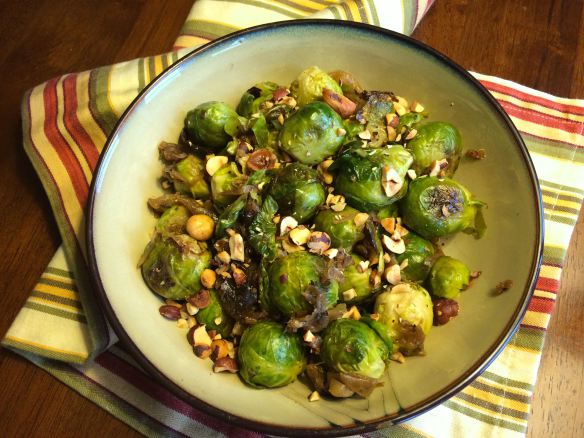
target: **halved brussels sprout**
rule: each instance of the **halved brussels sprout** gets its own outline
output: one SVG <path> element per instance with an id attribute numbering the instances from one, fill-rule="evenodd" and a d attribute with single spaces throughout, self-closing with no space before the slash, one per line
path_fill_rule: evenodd
<path id="1" fill-rule="evenodd" d="M 275 83 L 266 81 L 255 84 L 243 94 L 237 107 L 237 113 L 244 117 L 249 118 L 251 115 L 260 111 L 260 105 L 265 102 L 272 99 L 274 90 L 275 91 L 280 87 Z"/>
<path id="2" fill-rule="evenodd" d="M 428 173 L 434 162 L 444 159 L 448 160 L 448 165 L 445 171 L 445 176 L 452 176 L 457 168 L 462 154 L 462 143 L 460 134 L 457 128 L 450 123 L 442 122 L 430 122 L 417 127 L 417 133 L 415 137 L 407 143 L 407 149 L 410 150 L 414 158 L 414 162 L 412 167 L 418 175 Z"/>
<path id="3" fill-rule="evenodd" d="M 205 179 L 205 165 L 201 159 L 192 155 L 190 155 L 185 158 L 176 164 L 174 170 L 171 174 L 175 190 L 180 193 L 189 194 L 197 199 L 208 198 L 210 194 L 209 186 Z"/>
<path id="4" fill-rule="evenodd" d="M 233 325 L 233 321 L 223 309 L 216 291 L 211 289 L 210 291 L 210 302 L 208 306 L 201 309 L 197 312 L 196 317 L 197 322 L 201 324 L 205 324 L 207 330 L 214 330 L 223 337 L 230 335 Z"/>
<path id="5" fill-rule="evenodd" d="M 313 307 L 307 300 L 304 294 L 307 288 L 312 285 L 320 288 L 325 296 L 325 300 L 328 308 L 332 307 L 338 300 L 338 282 L 332 281 L 327 285 L 321 285 L 321 276 L 327 267 L 326 261 L 321 257 L 309 253 L 305 251 L 291 253 L 272 262 L 268 269 L 269 281 L 269 287 L 268 291 L 270 304 L 285 316 L 290 316 L 294 314 L 306 314 L 311 312 Z"/>
<path id="6" fill-rule="evenodd" d="M 367 212 L 380 209 L 391 204 L 404 196 L 407 190 L 407 183 L 406 174 L 413 160 L 411 153 L 401 146 L 397 145 L 380 149 L 364 149 L 360 147 L 360 142 L 355 142 L 359 144 L 349 146 L 346 152 L 341 154 L 327 170 L 335 174 L 335 192 L 344 195 L 348 203 L 353 207 L 361 211 Z M 389 175 L 393 171 L 402 182 L 396 194 L 392 192 L 391 182 L 385 182 Z"/>
<path id="7" fill-rule="evenodd" d="M 364 235 L 363 230 L 366 223 L 356 223 L 355 220 L 356 215 L 362 213 L 357 210 L 347 205 L 342 211 L 338 212 L 329 209 L 320 211 L 313 220 L 317 230 L 326 232 L 330 236 L 333 247 L 341 248 L 340 247 L 350 250 L 356 242 L 363 239 Z"/>
<path id="8" fill-rule="evenodd" d="M 430 239 L 450 235 L 460 231 L 472 233 L 480 237 L 483 231 L 484 223 L 476 221 L 483 216 L 479 214 L 484 203 L 474 200 L 470 192 L 459 183 L 448 178 L 441 179 L 436 177 L 422 177 L 412 181 L 406 197 L 401 201 L 400 206 L 403 221 L 410 228 L 423 237 Z"/>
<path id="9" fill-rule="evenodd" d="M 229 106 L 222 102 L 211 101 L 202 104 L 187 113 L 185 120 L 185 129 L 190 141 L 215 150 L 224 148 L 231 139 L 231 137 L 226 131 L 226 126 L 238 123 L 238 114 Z"/>
<path id="10" fill-rule="evenodd" d="M 435 251 L 435 249 L 431 242 L 424 239 L 413 232 L 410 232 L 402 237 L 405 244 L 405 252 L 401 254 L 397 255 L 397 260 L 400 264 L 407 260 L 407 266 L 401 270 L 401 277 L 402 281 L 421 282 L 426 278 L 432 266 L 432 261 Z"/>
<path id="11" fill-rule="evenodd" d="M 372 294 L 373 288 L 370 280 L 371 278 L 371 270 L 368 266 L 366 269 L 359 268 L 359 264 L 363 261 L 362 257 L 352 254 L 353 264 L 345 268 L 343 272 L 344 279 L 339 284 L 339 291 L 342 301 L 352 304 L 361 302 Z M 356 295 L 350 299 L 345 299 L 343 292 L 347 291 L 353 289 Z"/>
<path id="12" fill-rule="evenodd" d="M 385 370 L 385 362 L 389 357 L 389 349 L 383 340 L 366 323 L 350 319 L 337 319 L 328 326 L 325 332 L 321 348 L 321 357 L 327 366 L 339 372 L 352 374 L 377 379 L 381 378 Z"/>
<path id="13" fill-rule="evenodd" d="M 165 236 L 169 235 L 186 234 L 186 223 L 190 217 L 190 213 L 186 207 L 179 205 L 173 205 L 164 211 L 158 220 L 155 226 L 155 230 L 159 233 Z"/>
<path id="14" fill-rule="evenodd" d="M 413 283 L 400 283 L 388 291 L 384 292 L 377 297 L 374 310 L 379 316 L 378 321 L 388 327 L 395 346 L 403 353 L 409 355 L 423 352 L 423 343 L 433 324 L 433 304 L 429 293 L 420 285 Z"/>
<path id="15" fill-rule="evenodd" d="M 303 106 L 295 113 L 286 120 L 280 132 L 280 148 L 302 163 L 311 165 L 320 163 L 327 157 L 332 156 L 339 148 L 345 139 L 345 132 L 342 119 L 330 106 L 323 102 L 318 101 Z"/>
<path id="16" fill-rule="evenodd" d="M 165 298 L 177 300 L 184 299 L 202 289 L 200 277 L 203 270 L 209 267 L 211 256 L 210 252 L 202 248 L 198 242 L 187 235 L 178 235 L 166 238 L 158 233 L 147 246 L 141 259 L 141 270 L 144 280 L 151 290 Z"/>
<path id="17" fill-rule="evenodd" d="M 316 212 L 319 206 L 323 204 L 325 200 L 325 192 L 323 187 L 318 178 L 318 174 L 314 169 L 299 163 L 292 163 L 284 168 L 276 177 L 273 181 L 270 191 L 270 195 L 275 199 L 279 206 L 279 212 L 284 216 L 293 216 L 298 222 L 303 223 L 310 219 Z"/>
<path id="18" fill-rule="evenodd" d="M 470 272 L 468 268 L 465 264 L 458 260 L 448 256 L 442 256 L 436 260 L 430 272 L 428 279 L 428 285 L 431 293 L 438 297 L 448 298 L 453 299 L 457 297 L 459 293 L 467 288 L 470 282 Z"/>
<path id="19" fill-rule="evenodd" d="M 241 188 L 245 182 L 246 178 L 239 170 L 235 163 L 232 162 L 228 165 L 224 166 L 215 172 L 211 178 L 211 188 L 213 201 L 216 207 L 222 208 L 234 202 L 241 193 Z"/>
<path id="20" fill-rule="evenodd" d="M 286 331 L 283 325 L 270 321 L 263 321 L 252 326 L 245 331 L 241 338 L 238 351 L 239 373 L 243 380 L 250 385 L 257 388 L 264 387 L 273 388 L 283 386 L 293 382 L 304 369 L 306 362 L 301 339 L 298 335 Z"/>
<path id="21" fill-rule="evenodd" d="M 301 72 L 297 79 L 297 100 L 299 105 L 306 105 L 314 101 L 322 99 L 323 89 L 327 88 L 338 94 L 343 94 L 342 90 L 338 83 L 333 78 L 316 66 L 312 66 Z"/>

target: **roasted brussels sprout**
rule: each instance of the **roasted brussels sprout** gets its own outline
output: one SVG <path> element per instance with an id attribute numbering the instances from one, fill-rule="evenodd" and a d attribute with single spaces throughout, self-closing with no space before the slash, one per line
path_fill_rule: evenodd
<path id="1" fill-rule="evenodd" d="M 223 102 L 212 101 L 201 104 L 194 109 L 188 112 L 185 119 L 185 127 L 188 138 L 195 143 L 199 143 L 205 147 L 217 150 L 224 148 L 231 139 L 231 136 L 225 131 L 226 125 L 237 123 L 238 115 L 233 109 Z"/>
<path id="2" fill-rule="evenodd" d="M 196 315 L 197 322 L 201 324 L 205 324 L 207 330 L 214 330 L 223 337 L 230 335 L 233 324 L 232 319 L 225 313 L 223 309 L 216 291 L 214 290 L 210 290 L 210 300 L 209 305 L 199 310 Z"/>
<path id="3" fill-rule="evenodd" d="M 267 81 L 265 82 L 260 82 L 249 89 L 243 94 L 237 107 L 237 113 L 244 117 L 249 118 L 253 114 L 259 112 L 261 104 L 272 99 L 274 90 L 275 91 L 279 88 L 278 84 Z"/>
<path id="4" fill-rule="evenodd" d="M 359 264 L 365 261 L 362 258 L 356 255 L 352 255 L 353 263 L 343 270 L 343 281 L 339 283 L 339 293 L 342 300 L 350 304 L 362 302 L 365 299 L 370 296 L 373 290 L 371 282 L 371 268 L 367 267 L 365 268 Z M 352 298 L 347 298 L 343 293 L 350 290 L 353 290 L 355 294 Z"/>
<path id="5" fill-rule="evenodd" d="M 164 211 L 156 223 L 155 230 L 159 233 L 165 236 L 171 235 L 182 234 L 186 234 L 186 224 L 190 216 L 189 212 L 186 207 L 179 205 L 174 205 Z"/>
<path id="6" fill-rule="evenodd" d="M 478 225 L 484 226 L 484 224 L 478 224 L 477 220 L 483 216 L 479 214 L 484 203 L 473 199 L 471 193 L 459 183 L 448 178 L 440 179 L 436 177 L 418 178 L 411 182 L 407 195 L 400 203 L 400 210 L 405 224 L 423 237 L 430 239 L 450 235 L 460 231 L 474 233 L 480 238 L 481 232 Z"/>
<path id="7" fill-rule="evenodd" d="M 239 371 L 241 376 L 246 383 L 256 388 L 265 387 L 271 388 L 284 386 L 294 381 L 299 374 L 305 369 L 306 361 L 301 340 L 298 335 L 287 332 L 283 326 L 275 322 L 265 321 L 256 324 L 247 329 L 243 334 L 240 341 L 238 352 Z"/>
<path id="8" fill-rule="evenodd" d="M 389 141 L 387 132 L 386 115 L 391 113 L 393 109 L 394 96 L 390 93 L 378 92 L 368 92 L 366 96 L 368 100 L 357 114 L 356 119 L 365 124 L 365 129 L 371 134 L 371 139 L 369 143 L 371 147 L 380 147 Z"/>
<path id="9" fill-rule="evenodd" d="M 286 120 L 280 132 L 279 140 L 282 149 L 301 163 L 312 165 L 319 163 L 336 152 L 344 141 L 345 135 L 342 119 L 330 106 L 323 102 L 314 102 L 302 107 Z"/>
<path id="10" fill-rule="evenodd" d="M 407 260 L 407 266 L 401 270 L 401 281 L 421 282 L 425 279 L 430 271 L 435 250 L 432 243 L 412 232 L 410 232 L 402 237 L 405 243 L 405 252 L 401 254 L 397 255 L 397 260 L 400 264 Z"/>
<path id="11" fill-rule="evenodd" d="M 220 208 L 225 207 L 235 201 L 241 193 L 241 188 L 245 182 L 246 178 L 239 170 L 236 164 L 232 162 L 216 171 L 211 178 L 211 182 L 212 198 L 215 205 Z"/>
<path id="12" fill-rule="evenodd" d="M 326 232 L 330 236 L 331 240 L 332 246 L 337 248 L 341 247 L 350 250 L 356 242 L 364 238 L 363 230 L 366 222 L 358 219 L 364 214 L 347 205 L 342 211 L 338 212 L 331 210 L 323 210 L 318 213 L 314 219 L 314 223 L 317 230 Z"/>
<path id="13" fill-rule="evenodd" d="M 338 83 L 333 78 L 316 66 L 312 66 L 301 72 L 297 79 L 297 100 L 299 105 L 306 105 L 317 100 L 322 100 L 323 89 L 327 88 L 338 94 L 343 94 L 342 90 Z"/>
<path id="14" fill-rule="evenodd" d="M 306 289 L 310 286 L 318 287 L 325 296 L 327 307 L 332 307 L 338 300 L 338 284 L 335 280 L 325 285 L 321 284 L 321 276 L 326 268 L 326 261 L 322 258 L 304 251 L 289 254 L 274 261 L 268 268 L 269 284 L 269 301 L 277 310 L 287 317 L 295 314 L 310 313 L 312 308 L 305 296 Z"/>
<path id="15" fill-rule="evenodd" d="M 279 210 L 281 214 L 287 216 L 292 215 L 298 222 L 303 223 L 310 219 L 316 212 L 319 206 L 323 204 L 325 200 L 325 192 L 323 186 L 319 181 L 317 172 L 309 167 L 299 163 L 292 163 L 284 168 L 276 177 L 273 182 L 270 191 L 270 195 L 275 199 L 279 206 Z"/>
<path id="16" fill-rule="evenodd" d="M 470 272 L 468 268 L 465 264 L 458 260 L 448 256 L 442 256 L 436 260 L 430 271 L 428 282 L 429 289 L 432 294 L 438 297 L 454 299 L 459 295 L 459 293 L 467 288 L 470 282 Z"/>
<path id="17" fill-rule="evenodd" d="M 443 122 L 430 122 L 417 127 L 417 133 L 415 137 L 407 143 L 407 149 L 410 150 L 414 158 L 414 162 L 412 167 L 418 175 L 428 173 L 434 162 L 444 159 L 448 160 L 448 166 L 444 169 L 445 175 L 451 177 L 457 169 L 462 153 L 462 145 L 460 133 L 456 127 L 449 123 Z"/>
<path id="18" fill-rule="evenodd" d="M 210 193 L 209 187 L 205 179 L 205 165 L 201 159 L 193 155 L 189 155 L 175 165 L 174 171 L 171 172 L 171 175 L 175 190 L 180 193 L 193 195 L 192 196 L 197 199 L 204 199 L 209 197 Z"/>
<path id="19" fill-rule="evenodd" d="M 406 174 L 413 160 L 410 152 L 398 145 L 380 149 L 362 149 L 358 141 L 356 147 L 352 145 L 327 169 L 336 175 L 335 182 L 335 191 L 345 196 L 347 203 L 358 210 L 367 212 L 380 209 L 391 204 L 404 196 L 407 190 Z"/>
<path id="20" fill-rule="evenodd" d="M 208 267 L 212 255 L 194 239 L 187 235 L 178 235 L 166 238 L 158 233 L 147 246 L 142 257 L 140 265 L 144 280 L 151 290 L 165 298 L 172 299 L 184 299 L 200 290 L 201 286 L 200 278 L 202 271 Z"/>
<path id="21" fill-rule="evenodd" d="M 433 304 L 429 293 L 420 285 L 413 283 L 400 283 L 388 291 L 384 292 L 377 297 L 374 310 L 379 316 L 378 321 L 388 327 L 395 346 L 404 354 L 410 355 L 422 352 L 425 338 L 432 326 L 433 320 Z"/>
<path id="22" fill-rule="evenodd" d="M 366 323 L 350 319 L 339 319 L 332 322 L 325 331 L 321 348 L 321 357 L 327 366 L 339 372 L 352 374 L 377 379 L 381 378 L 385 370 L 385 362 L 389 357 L 389 349 L 380 337 Z"/>

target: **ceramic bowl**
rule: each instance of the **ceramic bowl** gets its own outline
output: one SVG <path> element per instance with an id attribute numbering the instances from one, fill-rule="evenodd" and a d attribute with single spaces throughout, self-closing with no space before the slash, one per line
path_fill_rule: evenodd
<path id="1" fill-rule="evenodd" d="M 411 418 L 446 400 L 478 376 L 510 340 L 526 309 L 539 267 L 543 236 L 541 200 L 534 169 L 518 132 L 496 101 L 470 74 L 436 51 L 403 35 L 365 25 L 322 20 L 285 22 L 261 26 L 225 37 L 201 47 L 180 60 L 152 82 L 129 107 L 110 136 L 96 172 L 90 202 L 87 236 L 92 274 L 112 325 L 142 366 L 160 382 L 195 407 L 232 423 L 271 434 L 294 435 L 338 435 L 358 433 Z M 367 89 L 390 90 L 411 100 L 421 101 L 430 113 L 430 120 L 450 121 L 460 129 L 465 148 L 483 148 L 488 152 L 486 160 L 462 163 L 455 177 L 489 205 L 485 213 L 488 231 L 480 241 L 468 235 L 459 235 L 447 243 L 444 251 L 483 273 L 474 287 L 460 296 L 461 314 L 448 325 L 433 328 L 426 340 L 426 356 L 409 358 L 405 364 L 390 363 L 385 384 L 367 399 L 307 401 L 310 390 L 301 380 L 281 389 L 257 390 L 244 385 L 237 375 L 213 374 L 210 362 L 196 358 L 185 339 L 185 333 L 157 313 L 161 300 L 146 287 L 136 266 L 156 220 L 147 208 L 146 200 L 163 192 L 157 182 L 162 166 L 158 158 L 157 143 L 177 140 L 186 111 L 205 101 L 220 100 L 236 104 L 243 91 L 263 79 L 288 85 L 300 71 L 315 64 L 325 70 L 342 69 L 353 73 Z M 492 294 L 496 284 L 505 279 L 513 279 L 513 288 L 498 296 Z"/>

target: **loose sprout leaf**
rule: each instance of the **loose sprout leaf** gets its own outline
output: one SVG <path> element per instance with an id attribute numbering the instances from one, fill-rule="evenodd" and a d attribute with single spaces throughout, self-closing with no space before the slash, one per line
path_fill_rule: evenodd
<path id="1" fill-rule="evenodd" d="M 219 238 L 224 236 L 225 231 L 229 228 L 233 228 L 237 222 L 241 212 L 245 207 L 247 200 L 247 194 L 243 194 L 234 202 L 225 209 L 220 215 L 218 219 L 217 224 L 215 231 L 215 237 Z"/>
<path id="2" fill-rule="evenodd" d="M 266 196 L 261 207 L 259 212 L 252 222 L 249 228 L 249 242 L 256 252 L 268 260 L 272 260 L 277 256 L 276 233 L 276 224 L 272 220 L 278 209 L 278 205 L 274 199 L 270 196 Z"/>
<path id="3" fill-rule="evenodd" d="M 256 119 L 254 119 L 252 123 L 251 128 L 255 136 L 257 143 L 259 147 L 267 147 L 269 144 L 269 134 L 267 125 L 265 117 L 261 115 Z"/>

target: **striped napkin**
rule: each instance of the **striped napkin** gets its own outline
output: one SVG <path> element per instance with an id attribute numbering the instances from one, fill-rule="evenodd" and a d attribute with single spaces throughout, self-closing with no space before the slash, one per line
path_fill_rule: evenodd
<path id="1" fill-rule="evenodd" d="M 141 89 L 168 66 L 188 52 L 188 48 L 208 41 L 233 31 L 260 23 L 307 17 L 361 21 L 410 34 L 434 1 L 427 0 L 196 0 L 172 53 L 132 61 L 56 78 L 34 88 L 24 95 L 22 110 L 24 147 L 41 179 L 53 207 L 63 242 L 1 343 L 27 358 L 137 430 L 149 436 L 261 436 L 223 423 L 192 408 L 153 381 L 118 344 L 100 311 L 88 280 L 84 236 L 84 210 L 92 174 L 103 146 L 117 119 Z M 547 326 L 555 300 L 567 247 L 584 197 L 584 100 L 558 98 L 502 79 L 474 73 L 510 115 L 526 142 L 538 174 L 545 207 L 545 244 L 543 264 L 534 297 L 517 334 L 497 359 L 477 380 L 440 406 L 406 423 L 375 432 L 369 436 L 523 436 L 527 428 L 530 404 Z"/>

